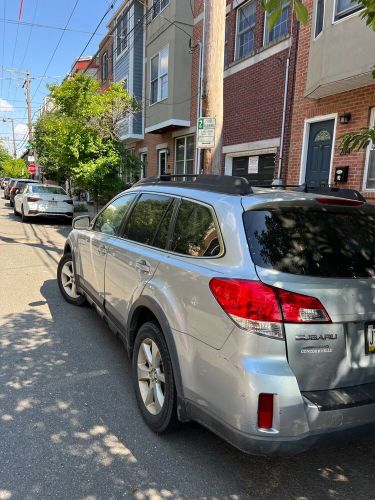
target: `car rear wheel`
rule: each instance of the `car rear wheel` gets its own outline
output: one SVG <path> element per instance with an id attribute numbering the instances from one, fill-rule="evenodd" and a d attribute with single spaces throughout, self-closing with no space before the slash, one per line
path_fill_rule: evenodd
<path id="1" fill-rule="evenodd" d="M 14 215 L 17 216 L 19 215 L 18 210 L 17 212 L 16 207 L 14 204 Z"/>
<path id="2" fill-rule="evenodd" d="M 10 207 L 14 207 L 14 203 L 11 198 L 9 203 Z"/>
<path id="3" fill-rule="evenodd" d="M 178 423 L 176 407 L 176 392 L 171 359 L 168 350 L 164 337 L 158 325 L 153 322 L 146 322 L 138 331 L 134 345 L 132 362 L 133 378 L 138 406 L 146 423 L 154 432 L 161 433 L 175 428 Z"/>
<path id="4" fill-rule="evenodd" d="M 71 253 L 64 254 L 59 263 L 57 273 L 58 284 L 61 292 L 64 298 L 68 303 L 73 304 L 79 306 L 83 305 L 86 301 L 85 296 L 78 293 L 76 285 L 73 265 L 73 261 Z"/>
<path id="5" fill-rule="evenodd" d="M 24 223 L 28 222 L 29 219 L 28 218 L 25 214 L 24 212 L 24 208 L 22 204 L 21 209 L 21 214 L 22 222 Z"/>

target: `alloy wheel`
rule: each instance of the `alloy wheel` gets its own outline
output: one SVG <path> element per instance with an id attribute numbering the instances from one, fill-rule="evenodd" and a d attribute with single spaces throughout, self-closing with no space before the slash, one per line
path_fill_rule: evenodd
<path id="1" fill-rule="evenodd" d="M 67 261 L 62 268 L 61 273 L 61 282 L 64 290 L 69 297 L 74 299 L 79 297 L 79 294 L 77 293 L 74 274 L 72 261 Z"/>
<path id="2" fill-rule="evenodd" d="M 146 338 L 142 342 L 139 349 L 137 361 L 137 374 L 140 393 L 144 404 L 148 411 L 153 415 L 159 414 L 163 408 L 165 396 L 165 375 L 161 355 L 158 346 L 153 340 Z"/>

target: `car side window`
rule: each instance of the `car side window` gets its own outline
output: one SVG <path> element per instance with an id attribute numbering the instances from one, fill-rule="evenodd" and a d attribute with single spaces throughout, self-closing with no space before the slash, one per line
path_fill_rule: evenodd
<path id="1" fill-rule="evenodd" d="M 183 200 L 180 206 L 176 221 L 170 249 L 171 251 L 185 255 L 200 257 L 213 257 L 219 255 L 221 251 L 221 246 L 217 227 L 211 210 L 206 206 L 193 202 L 187 200 Z"/>
<path id="2" fill-rule="evenodd" d="M 149 245 L 152 245 L 157 232 L 161 223 L 166 215 L 173 199 L 170 197 L 165 195 L 151 194 L 142 194 L 138 200 L 130 216 L 125 228 L 123 236 L 128 239 L 137 242 Z"/>
<path id="3" fill-rule="evenodd" d="M 120 227 L 129 208 L 131 204 L 137 195 L 136 193 L 130 193 L 125 195 L 121 196 L 113 201 L 113 202 L 100 212 L 95 221 L 93 228 L 93 230 L 110 235 L 118 235 Z"/>

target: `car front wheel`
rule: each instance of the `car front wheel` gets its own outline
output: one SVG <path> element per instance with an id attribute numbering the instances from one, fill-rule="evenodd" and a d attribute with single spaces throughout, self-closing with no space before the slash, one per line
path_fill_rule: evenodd
<path id="1" fill-rule="evenodd" d="M 73 304 L 79 306 L 83 305 L 86 301 L 85 296 L 78 293 L 76 285 L 73 265 L 73 261 L 71 253 L 64 254 L 59 263 L 57 273 L 57 277 L 59 288 L 64 298 L 68 303 Z"/>
<path id="2" fill-rule="evenodd" d="M 146 423 L 154 432 L 161 433 L 175 428 L 178 422 L 176 407 L 176 392 L 172 364 L 165 339 L 158 325 L 153 322 L 147 322 L 140 327 L 135 340 L 132 363 L 133 377 L 137 402 L 143 417 Z"/>

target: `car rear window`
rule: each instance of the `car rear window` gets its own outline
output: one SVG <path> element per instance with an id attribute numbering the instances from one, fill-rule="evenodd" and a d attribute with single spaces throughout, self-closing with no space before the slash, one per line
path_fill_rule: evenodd
<path id="1" fill-rule="evenodd" d="M 303 207 L 284 208 L 280 207 L 257 210 L 251 210 L 244 213 L 244 224 L 252 259 L 257 266 L 286 273 L 318 277 L 363 278 L 375 277 L 375 207 L 367 206 L 358 208 L 323 207 L 319 208 Z"/>
<path id="2" fill-rule="evenodd" d="M 61 194 L 66 195 L 66 194 L 65 190 L 58 186 L 48 186 L 46 185 L 42 186 L 36 185 L 38 186 L 32 186 L 32 192 L 35 193 L 42 193 L 57 194 Z"/>

